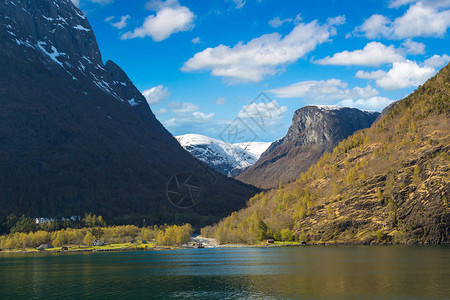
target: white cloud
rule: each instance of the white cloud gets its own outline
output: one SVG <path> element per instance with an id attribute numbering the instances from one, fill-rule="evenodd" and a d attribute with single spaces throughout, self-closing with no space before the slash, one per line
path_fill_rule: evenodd
<path id="1" fill-rule="evenodd" d="M 269 90 L 269 92 L 274 94 L 280 98 L 303 98 L 317 102 L 330 104 L 333 101 L 346 99 L 349 98 L 353 99 L 358 98 L 365 99 L 373 97 L 378 95 L 378 91 L 369 85 L 363 88 L 359 87 L 355 87 L 351 89 L 347 89 L 347 83 L 341 81 L 340 79 L 333 79 L 317 81 L 303 81 L 285 87 Z"/>
<path id="2" fill-rule="evenodd" d="M 179 5 L 178 1 L 174 0 L 169 0 L 165 2 L 157 1 L 150 2 L 147 6 L 148 8 L 156 10 L 156 15 L 151 15 L 146 18 L 143 25 L 122 35 L 121 39 L 130 39 L 132 38 L 150 36 L 153 40 L 158 42 L 166 39 L 173 34 L 179 32 L 187 31 L 194 27 L 193 22 L 196 16 L 187 7 Z"/>
<path id="3" fill-rule="evenodd" d="M 269 21 L 268 24 L 272 27 L 276 28 L 280 27 L 283 23 L 288 22 L 288 23 L 293 21 L 294 20 L 289 18 L 287 19 L 282 20 L 278 17 L 275 17 L 275 18 Z"/>
<path id="4" fill-rule="evenodd" d="M 365 79 L 377 79 L 382 78 L 385 74 L 386 72 L 379 70 L 370 72 L 366 72 L 361 70 L 358 70 L 355 76 L 356 78 Z"/>
<path id="5" fill-rule="evenodd" d="M 356 78 L 376 79 L 376 85 L 386 90 L 395 90 L 410 87 L 416 87 L 424 83 L 428 79 L 436 73 L 435 68 L 425 65 L 421 67 L 416 62 L 408 60 L 401 62 L 394 62 L 392 68 L 388 72 L 382 71 L 369 72 L 357 71 Z"/>
<path id="6" fill-rule="evenodd" d="M 415 3 L 420 1 L 423 4 L 427 6 L 436 7 L 449 7 L 450 5 L 450 0 L 391 0 L 389 4 L 390 9 L 391 8 L 398 8 L 404 5 Z"/>
<path id="7" fill-rule="evenodd" d="M 105 18 L 104 22 L 105 21 L 107 23 L 108 23 L 114 19 L 115 17 L 116 16 L 112 16 Z"/>
<path id="8" fill-rule="evenodd" d="M 406 13 L 393 21 L 382 15 L 374 15 L 365 21 L 362 25 L 355 28 L 354 35 L 361 33 L 370 39 L 380 38 L 399 39 L 414 37 L 443 37 L 446 33 L 447 29 L 450 25 L 450 10 L 440 10 L 439 7 L 444 7 L 441 5 L 426 5 L 434 1 L 425 1 L 425 5 L 423 2 L 418 2 L 410 6 Z"/>
<path id="9" fill-rule="evenodd" d="M 424 61 L 424 65 L 427 66 L 435 68 L 440 68 L 446 65 L 450 62 L 450 56 L 449 56 L 445 54 L 441 56 L 439 55 L 434 55 L 428 59 Z"/>
<path id="10" fill-rule="evenodd" d="M 244 0 L 232 0 L 235 4 L 237 9 L 239 9 L 243 8 L 244 4 L 245 6 L 246 1 Z"/>
<path id="11" fill-rule="evenodd" d="M 359 108 L 357 109 L 371 110 L 380 111 L 393 102 L 394 101 L 390 99 L 385 97 L 370 97 L 372 98 L 364 99 L 359 99 L 355 100 L 351 99 L 345 99 L 339 102 L 338 103 L 337 105 L 346 107 Z"/>
<path id="12" fill-rule="evenodd" d="M 332 33 L 333 28 L 329 23 L 321 25 L 316 21 L 307 24 L 303 23 L 298 24 L 289 34 L 283 37 L 277 33 L 267 34 L 253 39 L 247 43 L 240 42 L 233 47 L 222 45 L 212 48 L 208 48 L 201 52 L 197 53 L 184 64 L 181 70 L 187 72 L 206 70 L 210 70 L 212 75 L 221 77 L 230 83 L 255 82 L 260 82 L 265 76 L 274 74 L 282 70 L 284 66 L 297 60 L 313 50 L 319 45 L 328 41 Z"/>
<path id="13" fill-rule="evenodd" d="M 127 21 L 130 17 L 130 15 L 124 15 L 126 16 L 122 16 L 120 21 L 115 23 L 112 23 L 110 24 L 118 29 L 121 29 L 127 26 Z"/>
<path id="14" fill-rule="evenodd" d="M 390 27 L 391 21 L 386 17 L 382 15 L 375 14 L 366 20 L 362 25 L 355 28 L 354 35 L 360 32 L 364 34 L 368 39 L 373 39 L 390 36 L 392 33 L 392 28 Z"/>
<path id="15" fill-rule="evenodd" d="M 318 60 L 317 63 L 324 65 L 353 65 L 378 66 L 382 64 L 391 63 L 397 61 L 401 61 L 405 58 L 396 50 L 394 46 L 385 46 L 384 44 L 377 42 L 370 42 L 361 50 L 350 51 L 345 51 L 335 54 L 331 57 L 327 57 L 323 59 Z"/>
<path id="16" fill-rule="evenodd" d="M 441 12 L 434 8 L 425 6 L 420 1 L 418 3 L 410 7 L 404 15 L 396 19 L 393 24 L 394 35 L 400 38 L 424 36 L 422 37 L 440 37 L 444 36 L 450 24 L 450 10 L 446 10 Z"/>
<path id="17" fill-rule="evenodd" d="M 222 105 L 226 103 L 226 99 L 223 97 L 221 97 L 217 99 L 216 102 L 217 105 Z"/>
<path id="18" fill-rule="evenodd" d="M 252 103 L 248 105 L 244 105 L 240 112 L 238 113 L 238 117 L 244 119 L 248 118 L 259 119 L 263 120 L 268 124 L 276 122 L 284 117 L 287 110 L 287 106 L 279 106 L 276 100 L 272 100 L 274 101 L 268 102 Z"/>
<path id="19" fill-rule="evenodd" d="M 182 128 L 185 129 L 190 127 L 199 126 L 204 129 L 205 124 L 211 122 L 215 115 L 214 113 L 205 114 L 205 113 L 198 111 L 187 113 L 179 114 L 175 117 L 171 118 L 164 122 L 163 121 L 164 126 L 170 130 L 174 130 L 178 128 Z M 199 130 L 200 128 L 195 129 Z"/>
<path id="20" fill-rule="evenodd" d="M 168 110 L 166 108 L 162 108 L 156 111 L 155 112 L 156 115 L 164 115 L 168 113 Z"/>
<path id="21" fill-rule="evenodd" d="M 193 112 L 201 108 L 193 103 L 187 102 L 182 103 L 178 101 L 174 101 L 169 103 L 168 102 L 168 107 L 175 113 L 181 114 Z"/>
<path id="22" fill-rule="evenodd" d="M 193 39 L 190 41 L 194 44 L 198 44 L 202 42 L 201 41 L 200 37 L 197 37 Z"/>
<path id="23" fill-rule="evenodd" d="M 152 88 L 144 91 L 142 93 L 143 95 L 146 99 L 149 105 L 155 105 L 160 103 L 170 95 L 170 92 L 169 92 L 167 87 L 163 87 L 163 85 L 159 85 L 157 86 Z"/>
<path id="24" fill-rule="evenodd" d="M 83 2 L 90 2 L 102 4 L 102 5 L 107 4 L 112 2 L 114 0 L 83 0 Z M 80 7 L 80 4 L 81 0 L 71 0 L 71 1 L 75 6 Z"/>
<path id="25" fill-rule="evenodd" d="M 425 44 L 412 41 L 411 39 L 406 39 L 402 44 L 402 45 L 407 53 L 412 55 L 425 54 Z"/>

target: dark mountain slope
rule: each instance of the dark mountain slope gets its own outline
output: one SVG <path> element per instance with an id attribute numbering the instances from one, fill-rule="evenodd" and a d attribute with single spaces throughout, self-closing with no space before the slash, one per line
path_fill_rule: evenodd
<path id="1" fill-rule="evenodd" d="M 254 193 L 254 189 L 218 174 L 204 166 L 183 149 L 155 118 L 144 98 L 121 69 L 111 61 L 104 65 L 92 29 L 83 14 L 68 0 L 21 0 L 12 2 L 1 0 L 0 6 L 0 127 L 0 216 L 12 213 L 34 216 L 80 215 L 89 212 L 100 214 L 111 222 L 141 222 L 143 217 L 150 223 L 195 221 L 199 223 L 207 223 L 242 206 L 247 198 Z M 166 192 L 167 183 L 172 176 L 180 172 L 196 174 L 205 190 L 202 200 L 194 209 L 180 212 L 167 201 Z M 215 180 L 211 180 L 207 172 L 213 172 Z"/>
<path id="2" fill-rule="evenodd" d="M 333 106 L 307 106 L 297 110 L 294 114 L 291 125 L 286 136 L 281 139 L 276 141 L 264 152 L 259 160 L 252 166 L 237 177 L 241 181 L 264 188 L 275 188 L 281 183 L 287 183 L 295 180 L 300 174 L 308 169 L 312 165 L 316 163 L 325 152 L 329 152 L 344 139 L 358 130 L 369 127 L 375 120 L 379 114 L 375 112 L 367 112 L 352 108 L 339 107 Z"/>
<path id="3" fill-rule="evenodd" d="M 450 64 L 436 75 L 403 100 L 399 101 L 378 121 L 369 128 L 354 134 L 339 144 L 331 154 L 327 154 L 293 183 L 257 196 L 251 199 L 247 208 L 231 215 L 212 228 L 205 229 L 203 233 L 218 237 L 220 242 L 253 242 L 269 235 L 281 239 L 295 238 L 313 243 L 408 243 L 450 243 L 450 179 Z"/>

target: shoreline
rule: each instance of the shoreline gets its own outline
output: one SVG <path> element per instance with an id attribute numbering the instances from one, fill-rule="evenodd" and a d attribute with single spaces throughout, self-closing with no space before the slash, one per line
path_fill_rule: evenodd
<path id="1" fill-rule="evenodd" d="M 52 254 L 75 253 L 87 253 L 110 252 L 123 252 L 154 251 L 179 250 L 198 249 L 193 247 L 175 246 L 171 247 L 167 246 L 167 247 L 136 248 L 123 248 L 101 249 L 87 249 L 65 250 L 58 249 L 54 250 L 4 250 L 0 251 L 0 257 L 4 254 Z M 450 244 L 414 244 L 410 245 L 406 244 L 379 244 L 375 245 L 353 244 L 341 244 L 343 243 L 328 244 L 318 243 L 320 244 L 296 245 L 252 245 L 230 244 L 221 245 L 217 247 L 204 247 L 207 249 L 220 249 L 251 248 L 272 248 L 295 247 L 306 247 L 310 246 L 317 247 L 344 246 L 356 246 L 360 247 L 362 246 L 366 247 L 377 246 L 449 246 Z"/>

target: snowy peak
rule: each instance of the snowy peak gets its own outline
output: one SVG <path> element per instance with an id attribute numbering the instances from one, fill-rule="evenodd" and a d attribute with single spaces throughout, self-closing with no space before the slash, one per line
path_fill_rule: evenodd
<path id="1" fill-rule="evenodd" d="M 213 168 L 222 173 L 229 175 L 236 175 L 252 165 L 258 160 L 262 152 L 266 150 L 270 143 L 249 142 L 249 143 L 232 144 L 202 135 L 194 134 L 188 134 L 175 137 L 179 141 L 180 145 L 196 157 L 206 163 Z"/>

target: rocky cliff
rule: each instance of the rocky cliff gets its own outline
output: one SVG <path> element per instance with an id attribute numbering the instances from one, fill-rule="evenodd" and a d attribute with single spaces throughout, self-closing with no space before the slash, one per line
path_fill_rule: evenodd
<path id="1" fill-rule="evenodd" d="M 297 110 L 294 114 L 291 125 L 285 137 L 272 143 L 268 149 L 262 154 L 260 159 L 252 166 L 237 177 L 241 181 L 255 185 L 264 188 L 272 188 L 276 187 L 281 183 L 287 183 L 296 179 L 300 174 L 308 169 L 312 165 L 316 163 L 325 152 L 330 152 L 341 141 L 358 130 L 369 127 L 375 120 L 379 114 L 375 112 L 362 111 L 358 109 L 334 106 L 307 106 Z"/>

